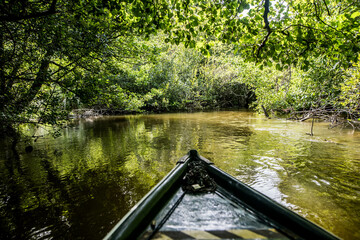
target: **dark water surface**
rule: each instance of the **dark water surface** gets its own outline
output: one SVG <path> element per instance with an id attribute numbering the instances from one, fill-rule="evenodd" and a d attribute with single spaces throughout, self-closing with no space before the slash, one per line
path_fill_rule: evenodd
<path id="1" fill-rule="evenodd" d="M 315 136 L 306 135 L 310 130 L 310 122 L 300 123 L 266 118 L 247 111 L 226 111 L 222 112 L 106 117 L 84 120 L 65 129 L 62 136 L 56 139 L 40 139 L 36 142 L 32 153 L 25 153 L 24 146 L 19 145 L 18 155 L 14 155 L 6 144 L 1 144 L 0 153 L 0 239 L 100 239 L 163 177 L 173 168 L 177 160 L 191 149 L 196 149 L 205 157 L 213 161 L 220 168 L 291 209 L 345 239 L 360 239 L 360 133 L 342 129 L 329 130 L 326 123 L 317 123 L 314 128 Z"/>

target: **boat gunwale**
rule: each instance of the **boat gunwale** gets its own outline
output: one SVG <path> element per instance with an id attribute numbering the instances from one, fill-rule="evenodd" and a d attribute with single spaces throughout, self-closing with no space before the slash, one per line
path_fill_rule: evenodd
<path id="1" fill-rule="evenodd" d="M 229 192 L 235 198 L 244 203 L 246 207 L 260 216 L 271 225 L 276 227 L 282 232 L 294 239 L 321 239 L 336 240 L 341 239 L 323 228 L 292 211 L 270 198 L 238 180 L 229 174 L 218 168 L 209 160 L 202 156 L 195 150 L 190 150 L 187 154 L 180 159 L 172 170 L 122 218 L 105 237 L 104 240 L 121 239 L 136 239 L 149 225 L 157 213 L 155 210 L 168 202 L 176 191 L 181 187 L 180 183 L 186 172 L 189 161 L 199 160 L 203 161 L 209 174 L 215 181 L 217 185 Z"/>
<path id="2" fill-rule="evenodd" d="M 176 183 L 181 180 L 185 173 L 190 155 L 188 154 L 181 158 L 185 161 L 181 162 L 179 161 L 175 167 L 154 187 L 120 220 L 104 238 L 104 239 L 109 240 L 114 239 L 118 240 L 127 239 L 134 237 L 134 232 L 140 231 L 148 225 L 149 219 L 149 213 L 151 217 L 156 214 L 151 214 L 154 210 L 158 204 L 164 200 L 164 197 L 167 202 L 170 198 L 166 198 L 166 195 L 172 195 L 171 193 L 169 194 L 169 190 L 176 186 Z"/>
<path id="3" fill-rule="evenodd" d="M 306 239 L 314 239 L 339 240 L 339 238 L 318 225 L 292 211 L 258 191 L 243 183 L 227 173 L 213 165 L 209 165 L 207 168 L 209 175 L 214 178 L 215 182 L 221 187 L 231 194 L 237 199 L 241 199 L 241 202 L 248 208 L 272 225 L 276 226 L 287 235 L 296 239 L 294 234 Z M 231 189 L 235 189 L 235 191 L 231 191 Z"/>

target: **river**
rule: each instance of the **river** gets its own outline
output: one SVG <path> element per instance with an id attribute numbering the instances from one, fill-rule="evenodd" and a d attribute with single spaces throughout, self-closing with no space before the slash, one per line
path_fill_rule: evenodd
<path id="1" fill-rule="evenodd" d="M 328 129 L 328 123 L 315 123 L 313 136 L 309 136 L 311 122 L 295 122 L 278 119 L 269 119 L 249 111 L 221 111 L 211 112 L 114 116 L 86 119 L 70 124 L 58 138 L 42 138 L 33 144 L 34 150 L 26 154 L 23 143 L 18 146 L 18 154 L 14 154 L 5 143 L 0 146 L 0 239 L 100 239 L 159 181 L 174 167 L 177 160 L 191 149 L 197 149 L 201 155 L 211 160 L 220 168 L 271 198 L 344 239 L 360 239 L 360 133 L 349 129 Z"/>

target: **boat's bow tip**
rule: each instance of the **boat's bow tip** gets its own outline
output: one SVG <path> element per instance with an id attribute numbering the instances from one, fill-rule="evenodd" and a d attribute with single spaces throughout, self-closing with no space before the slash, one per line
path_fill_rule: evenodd
<path id="1" fill-rule="evenodd" d="M 197 157 L 198 157 L 199 154 L 197 150 L 193 149 L 191 149 L 188 154 L 189 154 L 190 158 Z"/>

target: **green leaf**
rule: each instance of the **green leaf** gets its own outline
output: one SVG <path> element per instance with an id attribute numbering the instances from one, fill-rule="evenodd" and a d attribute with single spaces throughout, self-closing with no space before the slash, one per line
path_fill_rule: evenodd
<path id="1" fill-rule="evenodd" d="M 360 12 L 354 12 L 351 16 L 351 18 L 355 18 L 359 16 L 360 16 Z"/>
<path id="2" fill-rule="evenodd" d="M 255 18 L 255 20 L 261 21 L 262 19 L 263 18 L 259 15 L 256 15 Z"/>
<path id="3" fill-rule="evenodd" d="M 282 71 L 280 64 L 278 64 L 280 63 L 276 64 L 276 69 L 280 71 L 281 69 Z"/>
<path id="4" fill-rule="evenodd" d="M 209 51 L 205 48 L 201 48 L 201 53 L 204 55 L 209 55 Z"/>
<path id="5" fill-rule="evenodd" d="M 238 52 L 239 48 L 240 47 L 236 47 L 234 53 L 235 56 L 237 52 Z"/>

